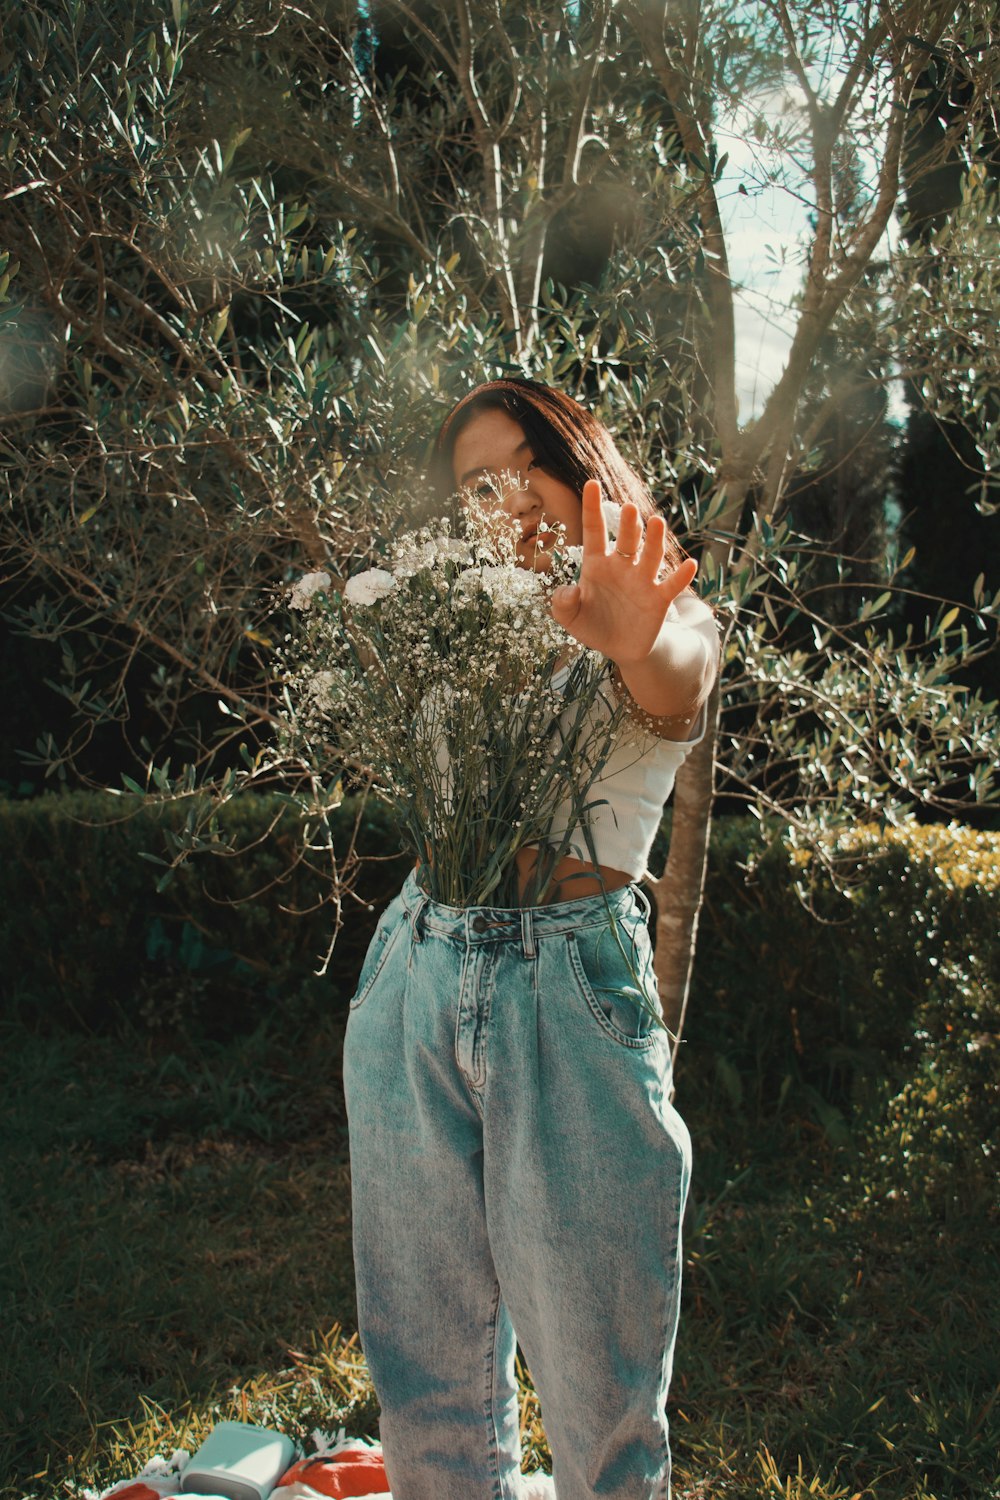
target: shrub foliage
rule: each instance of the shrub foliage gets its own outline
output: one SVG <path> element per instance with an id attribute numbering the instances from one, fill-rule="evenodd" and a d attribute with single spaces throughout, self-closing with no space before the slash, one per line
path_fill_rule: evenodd
<path id="1" fill-rule="evenodd" d="M 1000 835 L 950 825 L 887 830 L 861 826 L 830 850 L 842 874 L 863 863 L 868 876 L 838 895 L 810 853 L 774 839 L 762 854 L 754 820 L 730 817 L 715 824 L 690 1028 L 678 1067 L 678 1090 L 711 1094 L 721 1150 L 739 1129 L 813 1129 L 831 1149 L 864 1149 L 872 1193 L 917 1196 L 947 1203 L 973 1190 L 993 1200 L 1000 1139 Z M 220 854 L 184 862 L 167 888 L 157 891 L 159 870 L 136 855 L 169 844 L 185 817 L 182 807 L 87 793 L 0 804 L 0 833 L 7 856 L 0 868 L 0 983 L 4 1006 L 37 1016 L 37 1026 L 132 1027 L 169 1036 L 170 1028 L 194 1026 L 222 1036 L 278 1005 L 295 1027 L 332 1010 L 343 1019 L 378 912 L 403 881 L 407 864 L 387 815 L 373 799 L 347 798 L 336 814 L 335 845 L 347 846 L 356 828 L 355 853 L 344 869 L 342 925 L 329 963 L 321 974 L 335 918 L 326 870 L 293 853 L 301 847 L 292 807 L 277 796 L 235 798 L 220 811 Z M 653 868 L 669 835 L 669 814 L 652 857 Z"/>

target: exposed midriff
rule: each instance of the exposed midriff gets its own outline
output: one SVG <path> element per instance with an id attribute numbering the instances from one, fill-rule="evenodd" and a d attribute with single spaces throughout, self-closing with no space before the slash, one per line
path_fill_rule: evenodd
<path id="1" fill-rule="evenodd" d="M 605 866 L 598 866 L 571 856 L 564 856 L 557 864 L 543 904 L 578 899 L 617 889 L 629 883 L 632 878 L 628 873 Z M 516 852 L 515 859 L 518 875 L 519 902 L 523 904 L 526 890 L 537 859 L 536 846 L 528 846 Z M 419 860 L 414 868 L 420 870 Z"/>

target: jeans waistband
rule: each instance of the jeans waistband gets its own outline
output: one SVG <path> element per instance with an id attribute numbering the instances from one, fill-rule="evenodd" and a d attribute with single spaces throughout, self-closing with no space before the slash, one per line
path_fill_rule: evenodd
<path id="1" fill-rule="evenodd" d="M 608 908 L 616 918 L 633 913 L 637 904 L 647 920 L 651 910 L 649 899 L 637 884 L 631 883 L 613 891 L 540 906 L 512 908 L 484 906 L 454 907 L 431 900 L 419 887 L 415 871 L 411 869 L 400 892 L 400 898 L 408 917 L 412 918 L 414 937 L 418 942 L 425 931 L 469 944 L 503 941 L 520 941 L 527 956 L 534 956 L 534 938 L 554 935 L 608 922 Z"/>

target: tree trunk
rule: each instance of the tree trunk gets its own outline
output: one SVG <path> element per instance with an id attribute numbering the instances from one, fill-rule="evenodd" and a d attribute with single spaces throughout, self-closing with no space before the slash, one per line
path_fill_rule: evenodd
<path id="1" fill-rule="evenodd" d="M 704 739 L 691 752 L 677 774 L 673 797 L 673 815 L 668 859 L 663 875 L 651 885 L 657 906 L 655 970 L 664 1018 L 674 1036 L 673 1059 L 675 1066 L 686 1010 L 708 859 L 714 789 L 715 746 L 718 732 L 721 691 L 718 676 L 706 704 L 707 724 Z"/>

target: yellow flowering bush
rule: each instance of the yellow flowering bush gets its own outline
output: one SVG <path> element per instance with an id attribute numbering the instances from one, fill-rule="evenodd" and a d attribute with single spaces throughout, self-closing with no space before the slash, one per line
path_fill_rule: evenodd
<path id="1" fill-rule="evenodd" d="M 742 817 L 716 821 L 680 1080 L 709 1086 L 709 1129 L 723 1135 L 729 1118 L 738 1132 L 770 1125 L 798 1130 L 804 1118 L 834 1147 L 862 1148 L 871 1192 L 946 1205 L 984 1198 L 996 1206 L 1000 1140 L 1000 834 L 957 825 L 857 826 L 828 843 L 821 853 L 834 859 L 848 894 L 835 891 L 816 852 L 779 838 L 759 853 Z M 652 862 L 666 852 L 665 836 Z"/>
<path id="2" fill-rule="evenodd" d="M 886 829 L 873 824 L 862 824 L 840 835 L 833 846 L 840 856 L 854 854 L 870 856 L 880 848 L 902 851 L 911 862 L 930 867 L 937 879 L 950 889 L 964 889 L 972 885 L 993 894 L 1000 890 L 1000 832 L 981 831 L 953 822 L 946 825 L 921 825 L 914 823 Z M 813 860 L 812 850 L 795 848 L 790 851 L 791 864 L 800 869 L 806 868 Z"/>

